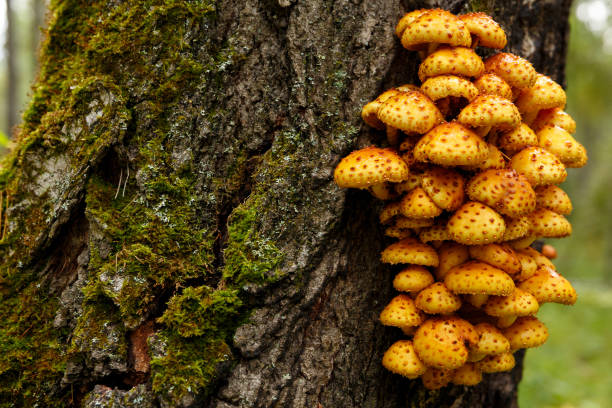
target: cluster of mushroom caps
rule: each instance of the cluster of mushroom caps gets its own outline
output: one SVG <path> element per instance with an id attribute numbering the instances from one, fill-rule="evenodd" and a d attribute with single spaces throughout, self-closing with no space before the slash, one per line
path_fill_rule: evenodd
<path id="1" fill-rule="evenodd" d="M 571 226 L 564 216 L 573 210 L 567 194 L 557 186 L 566 179 L 566 169 L 586 165 L 586 149 L 574 139 L 575 122 L 564 110 L 566 98 L 563 88 L 548 77 L 538 73 L 526 59 L 502 51 L 483 61 L 473 49 L 478 45 L 502 50 L 507 41 L 503 29 L 485 13 L 473 13 L 457 16 L 440 9 L 411 11 L 400 20 L 396 32 L 404 47 L 420 53 L 422 60 L 418 73 L 423 85 L 405 85 L 391 89 L 363 107 L 362 116 L 367 125 L 386 132 L 389 148 L 367 147 L 342 158 L 333 175 L 338 186 L 367 189 L 376 197 L 388 201 L 379 216 L 388 236 L 400 239 L 382 251 L 382 263 L 402 266 L 392 284 L 400 293 L 381 311 L 380 322 L 401 329 L 407 339 L 397 341 L 384 353 L 383 364 L 388 370 L 409 378 L 421 377 L 426 388 L 435 389 L 451 383 L 473 386 L 482 380 L 482 374 L 511 370 L 515 364 L 513 351 L 542 345 L 548 338 L 547 328 L 534 316 L 542 303 L 575 304 L 577 294 L 569 282 L 557 272 L 549 258 L 530 246 L 538 238 L 561 238 L 571 233 Z"/>

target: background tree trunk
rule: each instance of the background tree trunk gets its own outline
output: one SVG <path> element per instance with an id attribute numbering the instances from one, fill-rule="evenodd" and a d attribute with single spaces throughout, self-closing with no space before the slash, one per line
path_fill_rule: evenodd
<path id="1" fill-rule="evenodd" d="M 360 107 L 388 87 L 416 80 L 417 55 L 402 49 L 393 33 L 396 22 L 407 9 L 440 6 L 456 12 L 474 10 L 490 12 L 509 34 L 509 50 L 530 59 L 538 69 L 563 83 L 564 58 L 567 44 L 569 0 L 527 1 L 398 1 L 246 0 L 238 5 L 235 1 L 56 0 L 51 2 L 51 19 L 42 52 L 41 70 L 15 151 L 4 161 L 0 184 L 5 196 L 0 247 L 0 399 L 9 405 L 27 406 L 202 407 L 516 407 L 516 388 L 521 375 L 521 363 L 509 374 L 488 375 L 479 387 L 450 387 L 427 393 L 417 381 L 404 380 L 385 371 L 379 361 L 398 333 L 378 324 L 377 315 L 392 296 L 392 271 L 379 263 L 379 253 L 386 243 L 376 218 L 380 204 L 365 192 L 340 190 L 333 184 L 332 171 L 339 159 L 354 148 L 382 141 L 383 136 L 361 124 Z"/>

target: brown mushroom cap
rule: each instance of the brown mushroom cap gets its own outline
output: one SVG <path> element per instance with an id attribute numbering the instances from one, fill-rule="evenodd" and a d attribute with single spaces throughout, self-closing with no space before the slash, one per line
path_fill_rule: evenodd
<path id="1" fill-rule="evenodd" d="M 444 282 L 449 289 L 457 294 L 482 294 L 506 296 L 511 294 L 514 290 L 515 286 L 511 277 L 502 270 L 482 262 L 471 261 L 452 268 L 445 276 Z"/>
<path id="2" fill-rule="evenodd" d="M 444 210 L 453 211 L 457 209 L 463 202 L 465 194 L 464 192 L 465 182 L 464 178 L 456 171 L 439 167 L 432 167 L 425 171 L 421 178 L 421 185 L 423 189 L 436 205 Z"/>
<path id="3" fill-rule="evenodd" d="M 424 94 L 420 92 L 413 91 L 411 92 L 402 92 L 390 97 L 383 102 L 381 104 L 377 114 L 379 120 L 387 125 L 401 130 L 407 133 L 417 133 L 424 134 L 443 121 L 444 119 L 435 104 Z"/>
<path id="4" fill-rule="evenodd" d="M 400 94 L 401 91 L 394 89 L 389 89 L 381 94 L 374 100 L 365 105 L 362 109 L 361 114 L 362 118 L 366 124 L 374 128 L 381 130 L 385 130 L 385 124 L 378 119 L 377 113 L 382 103 L 391 97 Z"/>
<path id="5" fill-rule="evenodd" d="M 507 43 L 505 32 L 489 15 L 481 12 L 474 12 L 458 16 L 465 24 L 471 35 L 477 37 L 479 41 L 479 45 L 490 48 L 501 49 L 505 47 Z"/>
<path id="6" fill-rule="evenodd" d="M 457 310 L 461 307 L 461 299 L 447 288 L 442 282 L 436 282 L 421 291 L 415 299 L 415 305 L 424 312 L 430 314 L 449 314 Z"/>
<path id="7" fill-rule="evenodd" d="M 479 96 L 467 105 L 460 113 L 457 118 L 459 122 L 467 126 L 476 127 L 495 127 L 501 129 L 512 129 L 518 126 L 521 122 L 521 117 L 517 108 L 512 102 L 500 96 L 487 94 Z"/>
<path id="8" fill-rule="evenodd" d="M 464 343 L 465 339 L 462 328 L 452 318 L 433 318 L 426 321 L 417 329 L 413 340 L 415 351 L 419 357 L 427 366 L 440 369 L 456 369 L 466 362 L 468 355 L 468 350 Z"/>
<path id="9" fill-rule="evenodd" d="M 434 202 L 420 186 L 412 190 L 405 195 L 400 202 L 400 213 L 406 217 L 416 219 L 427 218 L 431 218 L 436 217 L 441 214 L 443 210 L 437 206 Z"/>
<path id="10" fill-rule="evenodd" d="M 442 75 L 429 78 L 421 85 L 421 91 L 428 96 L 431 100 L 436 101 L 443 98 L 450 97 L 462 97 L 470 101 L 471 101 L 478 96 L 478 89 L 469 80 L 453 75 Z"/>
<path id="11" fill-rule="evenodd" d="M 502 239 L 505 229 L 505 224 L 503 218 L 497 212 L 483 204 L 471 201 L 465 204 L 457 210 L 449 220 L 447 227 L 450 237 L 456 242 L 468 245 L 477 245 L 498 242 Z"/>
<path id="12" fill-rule="evenodd" d="M 469 258 L 468 246 L 451 242 L 446 242 L 438 249 L 439 265 L 435 272 L 437 279 L 443 280 L 447 273 L 455 266 L 465 263 Z"/>
<path id="13" fill-rule="evenodd" d="M 545 325 L 535 317 L 532 316 L 518 317 L 515 322 L 509 327 L 503 330 L 503 334 L 508 339 L 512 351 L 524 348 L 530 348 L 537 347 L 545 343 L 548 337 L 548 331 Z"/>
<path id="14" fill-rule="evenodd" d="M 383 263 L 396 264 L 412 264 L 438 267 L 438 257 L 435 249 L 426 244 L 424 244 L 413 238 L 406 238 L 387 247 L 381 254 L 381 259 Z"/>
<path id="15" fill-rule="evenodd" d="M 415 352 L 412 341 L 408 340 L 399 340 L 392 345 L 384 354 L 382 362 L 383 366 L 393 373 L 399 374 L 405 377 L 412 379 L 416 378 L 423 374 L 427 368 L 419 359 Z"/>
<path id="16" fill-rule="evenodd" d="M 513 249 L 506 245 L 500 244 L 488 244 L 486 245 L 469 246 L 469 250 L 470 256 L 474 259 L 487 263 L 506 272 L 510 275 L 513 276 L 519 273 L 521 268 L 521 265 Z"/>
<path id="17" fill-rule="evenodd" d="M 420 15 L 407 25 L 402 34 L 401 40 L 402 44 L 406 49 L 415 51 L 423 49 L 423 46 L 432 43 L 443 44 L 447 44 L 451 46 L 464 46 L 468 47 L 472 44 L 470 34 L 465 25 L 458 17 L 447 11 L 439 9 L 432 9 Z"/>
<path id="18" fill-rule="evenodd" d="M 421 377 L 422 382 L 425 388 L 431 390 L 435 390 L 443 387 L 447 385 L 450 381 L 452 377 L 454 370 L 446 370 L 429 367 L 428 366 L 427 370 Z"/>
<path id="19" fill-rule="evenodd" d="M 484 71 L 484 65 L 481 58 L 470 48 L 460 47 L 451 48 L 447 47 L 443 47 L 431 54 L 421 63 L 418 73 L 420 79 L 423 83 L 427 78 L 442 75 L 453 75 L 476 78 L 482 75 Z"/>
<path id="20" fill-rule="evenodd" d="M 553 185 L 549 185 L 547 186 L 540 186 L 535 189 L 536 195 L 536 199 L 538 207 L 544 208 L 552 211 L 556 213 L 566 215 L 571 213 L 573 208 L 569 197 L 560 187 Z"/>
<path id="21" fill-rule="evenodd" d="M 517 288 L 514 291 L 510 296 L 490 296 L 484 307 L 484 311 L 491 316 L 503 317 L 512 316 L 526 316 L 536 314 L 539 308 L 539 304 L 534 296 L 527 292 Z"/>
<path id="22" fill-rule="evenodd" d="M 510 166 L 525 176 L 533 187 L 550 184 L 559 184 L 566 180 L 567 174 L 565 167 L 557 157 L 551 153 L 539 147 L 528 147 L 513 156 L 510 162 Z"/>
<path id="23" fill-rule="evenodd" d="M 478 343 L 470 348 L 470 351 L 478 354 L 487 355 L 494 355 L 504 353 L 510 351 L 510 344 L 499 329 L 488 323 L 480 323 L 474 326 L 474 327 L 479 337 Z"/>
<path id="24" fill-rule="evenodd" d="M 540 304 L 544 303 L 551 302 L 569 305 L 573 305 L 577 299 L 577 295 L 575 290 L 567 279 L 557 273 L 554 269 L 544 266 L 540 266 L 534 275 L 520 284 L 518 288 L 532 294 Z"/>
<path id="25" fill-rule="evenodd" d="M 482 381 L 482 372 L 478 366 L 474 363 L 468 362 L 462 366 L 454 371 L 451 381 L 453 384 L 460 385 L 472 386 L 476 385 Z"/>
<path id="26" fill-rule="evenodd" d="M 518 127 L 501 135 L 498 140 L 499 147 L 509 154 L 514 154 L 527 147 L 539 145 L 538 139 L 534 131 L 529 126 L 522 122 Z"/>
<path id="27" fill-rule="evenodd" d="M 476 166 L 482 163 L 488 156 L 489 150 L 486 143 L 477 134 L 456 122 L 440 124 L 419 140 L 414 150 L 414 157 L 418 160 L 424 162 L 430 162 L 444 166 L 458 166 L 463 165 L 472 166 Z"/>
<path id="28" fill-rule="evenodd" d="M 495 95 L 509 100 L 513 100 L 513 95 L 511 87 L 500 77 L 492 73 L 488 73 L 481 76 L 476 80 L 474 81 L 474 85 L 482 95 L 486 94 Z"/>
<path id="29" fill-rule="evenodd" d="M 337 166 L 334 172 L 334 180 L 339 187 L 346 188 L 366 188 L 373 185 L 388 181 L 393 182 L 400 182 L 408 178 L 408 167 L 398 154 L 392 149 L 387 148 L 385 149 L 372 146 L 352 152 L 343 158 Z"/>
<path id="30" fill-rule="evenodd" d="M 419 17 L 429 11 L 431 9 L 418 9 L 407 13 L 398 21 L 395 32 L 397 37 L 401 39 L 403 33 L 408 25 L 415 21 Z"/>
<path id="31" fill-rule="evenodd" d="M 419 292 L 434 283 L 434 279 L 430 272 L 424 267 L 416 265 L 410 265 L 398 273 L 394 278 L 393 285 L 396 290 L 404 292 Z"/>
<path id="32" fill-rule="evenodd" d="M 560 108 L 553 108 L 547 109 L 540 110 L 535 120 L 532 125 L 533 130 L 537 132 L 538 131 L 545 126 L 551 125 L 560 127 L 572 135 L 576 130 L 576 123 L 571 116 Z"/>
<path id="33" fill-rule="evenodd" d="M 499 53 L 488 58 L 484 64 L 486 73 L 493 73 L 500 77 L 512 87 L 519 88 L 527 88 L 535 85 L 537 73 L 529 61 L 510 53 Z"/>
<path id="34" fill-rule="evenodd" d="M 539 237 L 556 238 L 562 238 L 571 235 L 572 231 L 572 227 L 568 220 L 564 216 L 543 208 L 539 208 L 528 216 L 531 224 L 531 233 Z"/>
<path id="35" fill-rule="evenodd" d="M 521 114 L 533 112 L 537 114 L 539 110 L 558 107 L 563 108 L 566 102 L 566 94 L 562 87 L 550 78 L 544 75 L 538 74 L 534 85 L 528 88 L 522 90 L 516 101 L 516 105 Z"/>
<path id="36" fill-rule="evenodd" d="M 510 371 L 515 365 L 515 360 L 513 355 L 509 352 L 500 354 L 488 356 L 481 360 L 477 364 L 483 373 L 492 373 Z"/>
<path id="37" fill-rule="evenodd" d="M 587 163 L 587 155 L 586 150 L 583 145 L 576 141 L 572 135 L 560 127 L 552 125 L 547 125 L 538 131 L 537 135 L 539 142 L 539 146 L 554 154 L 566 167 L 576 167 L 576 163 L 581 167 Z"/>
<path id="38" fill-rule="evenodd" d="M 379 319 L 382 324 L 387 326 L 402 327 L 418 326 L 423 322 L 424 318 L 423 314 L 416 307 L 415 303 L 411 297 L 405 294 L 400 294 L 392 299 L 390 303 L 384 308 L 380 315 Z"/>

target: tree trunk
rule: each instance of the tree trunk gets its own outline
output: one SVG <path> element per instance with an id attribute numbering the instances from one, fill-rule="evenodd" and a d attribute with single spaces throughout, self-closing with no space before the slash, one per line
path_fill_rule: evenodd
<path id="1" fill-rule="evenodd" d="M 378 314 L 392 296 L 392 271 L 379 263 L 379 253 L 386 243 L 376 217 L 381 204 L 364 192 L 342 190 L 333 185 L 332 172 L 339 159 L 358 146 L 381 142 L 383 136 L 361 124 L 360 107 L 388 87 L 416 80 L 417 55 L 401 48 L 393 27 L 404 12 L 413 8 L 440 6 L 456 12 L 478 9 L 492 14 L 509 33 L 510 50 L 530 59 L 539 70 L 562 82 L 570 0 L 520 1 L 363 2 L 304 0 L 189 1 L 167 0 L 56 0 L 51 2 L 51 19 L 42 52 L 40 73 L 16 148 L 5 161 L 0 176 L 0 190 L 4 191 L 0 252 L 0 399 L 10 406 L 215 407 L 516 407 L 516 388 L 521 375 L 521 363 L 509 374 L 488 375 L 479 387 L 449 387 L 429 393 L 419 384 L 388 373 L 381 365 L 382 353 L 399 334 L 378 324 Z"/>

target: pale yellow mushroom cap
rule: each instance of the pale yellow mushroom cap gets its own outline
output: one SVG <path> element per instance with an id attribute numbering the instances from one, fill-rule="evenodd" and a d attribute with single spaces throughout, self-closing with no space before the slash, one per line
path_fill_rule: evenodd
<path id="1" fill-rule="evenodd" d="M 535 297 L 529 293 L 520 289 L 516 288 L 510 296 L 490 296 L 487 302 L 484 306 L 484 312 L 491 316 L 503 317 L 512 316 L 526 316 L 535 314 L 539 309 L 539 304 Z"/>
<path id="2" fill-rule="evenodd" d="M 556 268 L 550 259 L 545 256 L 533 248 L 526 248 L 519 251 L 526 254 L 530 256 L 536 263 L 537 267 L 544 267 L 549 268 L 556 271 Z"/>
<path id="3" fill-rule="evenodd" d="M 546 109 L 540 110 L 535 120 L 532 125 L 533 130 L 536 132 L 545 126 L 550 125 L 558 126 L 565 130 L 570 134 L 576 132 L 576 123 L 571 116 L 560 108 L 554 108 L 550 109 Z"/>
<path id="4" fill-rule="evenodd" d="M 504 353 L 510 351 L 510 344 L 500 330 L 491 324 L 487 323 L 480 323 L 474 326 L 474 327 L 479 337 L 478 343 L 470 348 L 469 350 L 479 354 L 488 355 L 494 355 Z"/>
<path id="5" fill-rule="evenodd" d="M 446 221 L 441 221 L 430 227 L 423 228 L 419 233 L 419 239 L 425 243 L 446 241 L 450 239 L 446 225 Z"/>
<path id="6" fill-rule="evenodd" d="M 559 184 L 566 180 L 567 173 L 563 164 L 555 155 L 539 147 L 529 147 L 522 150 L 511 158 L 510 162 L 510 166 L 520 173 L 524 175 L 533 187 L 550 184 Z"/>
<path id="7" fill-rule="evenodd" d="M 496 146 L 491 143 L 487 143 L 488 153 L 487 158 L 482 162 L 476 166 L 462 166 L 463 169 L 469 171 L 482 171 L 494 169 L 504 169 L 506 166 L 506 161 L 502 153 Z"/>
<path id="8" fill-rule="evenodd" d="M 430 9 L 419 9 L 406 13 L 399 21 L 396 27 L 395 33 L 397 37 L 401 39 L 403 33 L 407 26 L 413 22 L 419 17 L 426 12 L 430 11 Z"/>
<path id="9" fill-rule="evenodd" d="M 455 266 L 465 263 L 469 258 L 468 246 L 451 242 L 446 242 L 438 249 L 439 265 L 435 272 L 435 274 L 438 280 L 443 280 L 447 273 Z"/>
<path id="10" fill-rule="evenodd" d="M 419 140 L 414 150 L 414 156 L 418 161 L 435 163 L 444 166 L 458 166 L 462 165 L 471 166 L 476 166 L 485 161 L 489 153 L 489 149 L 485 141 L 472 131 L 457 122 L 452 122 L 439 125 L 433 129 Z"/>
<path id="11" fill-rule="evenodd" d="M 459 385 L 472 386 L 476 385 L 482 381 L 482 372 L 476 363 L 466 362 L 464 365 L 454 371 L 451 381 L 454 384 Z"/>
<path id="12" fill-rule="evenodd" d="M 488 73 L 481 76 L 476 80 L 474 81 L 474 85 L 478 90 L 480 94 L 486 94 L 495 95 L 499 96 L 508 100 L 512 100 L 513 95 L 511 87 L 500 77 L 492 73 Z"/>
<path id="13" fill-rule="evenodd" d="M 441 369 L 454 369 L 460 367 L 466 362 L 468 355 L 468 349 L 464 343 L 466 339 L 464 334 L 464 330 L 457 322 L 450 318 L 432 318 L 424 322 L 417 330 L 413 339 L 415 351 L 423 363 L 430 367 Z"/>
<path id="14" fill-rule="evenodd" d="M 474 12 L 458 16 L 465 24 L 471 35 L 477 37 L 479 41 L 479 45 L 490 48 L 501 49 L 505 47 L 507 43 L 506 35 L 504 31 L 497 22 L 496 22 L 487 14 L 480 12 Z"/>
<path id="15" fill-rule="evenodd" d="M 516 240 L 524 237 L 529 234 L 530 228 L 531 230 L 531 225 L 527 217 L 523 217 L 515 218 L 505 217 L 504 220 L 506 225 L 506 229 L 503 236 L 502 240 L 503 242 Z"/>
<path id="16" fill-rule="evenodd" d="M 408 178 L 408 179 L 400 183 L 395 184 L 394 188 L 398 194 L 402 194 L 408 192 L 417 187 L 420 186 L 420 182 L 421 178 L 420 174 L 415 174 L 411 173 Z"/>
<path id="17" fill-rule="evenodd" d="M 575 290 L 569 281 L 557 273 L 554 269 L 544 266 L 540 266 L 534 275 L 520 284 L 518 289 L 531 293 L 540 304 L 551 302 L 569 305 L 573 305 L 577 299 L 577 295 Z"/>
<path id="18" fill-rule="evenodd" d="M 574 137 L 563 129 L 557 126 L 551 125 L 547 125 L 542 128 L 536 133 L 539 141 L 539 146 L 554 154 L 566 167 L 581 167 L 586 164 L 588 158 L 586 150 L 583 145 L 576 141 Z"/>
<path id="19" fill-rule="evenodd" d="M 408 340 L 399 340 L 392 345 L 385 353 L 383 357 L 382 363 L 385 368 L 394 373 L 412 379 L 416 378 L 423 374 L 427 368 L 420 360 L 415 352 L 412 341 Z"/>
<path id="20" fill-rule="evenodd" d="M 509 53 L 499 53 L 488 58 L 484 64 L 486 73 L 493 73 L 500 77 L 512 87 L 519 88 L 527 88 L 533 86 L 536 81 L 537 73 L 529 61 L 513 54 Z"/>
<path id="21" fill-rule="evenodd" d="M 400 182 L 407 179 L 409 174 L 408 167 L 398 154 L 392 149 L 370 146 L 353 152 L 343 158 L 337 166 L 334 172 L 334 180 L 339 187 L 346 188 L 366 188 L 384 182 Z"/>
<path id="22" fill-rule="evenodd" d="M 406 26 L 402 33 L 401 40 L 403 46 L 409 50 L 418 50 L 423 49 L 423 46 L 430 43 L 445 44 L 452 46 L 463 46 L 468 47 L 472 44 L 470 34 L 465 25 L 458 17 L 447 11 L 439 9 L 432 9 L 420 15 Z"/>
<path id="23" fill-rule="evenodd" d="M 381 254 L 381 259 L 383 263 L 396 264 L 413 264 L 427 266 L 438 266 L 438 257 L 434 248 L 413 238 L 406 238 L 387 247 Z"/>
<path id="24" fill-rule="evenodd" d="M 377 114 L 380 107 L 382 103 L 391 97 L 400 94 L 400 91 L 396 89 L 389 89 L 378 96 L 375 100 L 370 102 L 363 107 L 361 113 L 362 119 L 370 126 L 377 129 L 381 130 L 385 130 L 385 124 L 379 120 Z"/>
<path id="25" fill-rule="evenodd" d="M 536 112 L 542 109 L 548 109 L 557 107 L 561 108 L 565 107 L 566 99 L 566 94 L 562 87 L 550 78 L 544 75 L 538 74 L 535 82 L 533 86 L 522 90 L 516 101 L 516 105 L 522 115 L 531 112 Z"/>
<path id="26" fill-rule="evenodd" d="M 572 227 L 568 220 L 564 216 L 543 208 L 539 208 L 528 216 L 531 224 L 531 233 L 539 237 L 554 238 L 562 238 L 571 235 L 572 231 Z"/>
<path id="27" fill-rule="evenodd" d="M 515 365 L 515 360 L 513 355 L 509 352 L 500 354 L 488 356 L 476 363 L 483 373 L 492 373 L 510 371 Z"/>
<path id="28" fill-rule="evenodd" d="M 449 220 L 447 226 L 450 237 L 456 242 L 468 245 L 477 245 L 497 242 L 501 241 L 505 231 L 505 223 L 502 216 L 489 207 L 481 203 L 470 201 L 465 204 L 457 210 Z"/>
<path id="29" fill-rule="evenodd" d="M 482 294 L 506 296 L 512 293 L 515 287 L 511 277 L 502 270 L 483 262 L 471 261 L 452 268 L 445 276 L 444 282 L 449 289 L 457 294 Z"/>
<path id="30" fill-rule="evenodd" d="M 457 120 L 464 125 L 472 127 L 493 127 L 501 129 L 512 129 L 518 126 L 521 122 L 521 117 L 517 108 L 512 102 L 502 97 L 495 95 L 480 95 L 466 106 L 458 115 Z"/>
<path id="31" fill-rule="evenodd" d="M 387 125 L 401 130 L 407 133 L 414 133 L 424 134 L 440 123 L 442 123 L 444 119 L 435 104 L 424 94 L 420 92 L 413 91 L 411 92 L 402 92 L 395 95 L 382 102 L 378 111 L 377 115 L 380 120 Z"/>
<path id="32" fill-rule="evenodd" d="M 406 194 L 402 199 L 400 203 L 400 213 L 406 217 L 416 219 L 427 218 L 432 218 L 441 214 L 443 210 L 437 206 L 434 202 L 421 187 L 417 187 Z"/>
<path id="33" fill-rule="evenodd" d="M 504 133 L 499 137 L 498 142 L 500 148 L 510 155 L 514 154 L 527 147 L 539 145 L 538 139 L 534 131 L 529 126 L 522 122 L 518 127 L 510 131 Z"/>
<path id="34" fill-rule="evenodd" d="M 411 297 L 405 294 L 400 294 L 392 299 L 390 303 L 384 308 L 380 315 L 379 319 L 382 324 L 387 326 L 402 327 L 417 326 L 423 323 L 424 317 L 420 310 L 416 308 L 415 303 Z"/>
<path id="35" fill-rule="evenodd" d="M 443 98 L 450 97 L 461 97 L 471 101 L 478 96 L 479 93 L 477 88 L 469 80 L 453 75 L 442 75 L 429 78 L 421 85 L 421 91 L 427 95 L 431 100 L 436 101 Z"/>
<path id="36" fill-rule="evenodd" d="M 513 276 L 519 273 L 521 269 L 521 265 L 514 250 L 507 245 L 499 244 L 488 244 L 484 245 L 469 246 L 469 250 L 470 256 L 474 259 L 487 263 L 495 267 L 503 270 L 510 275 Z"/>
<path id="37" fill-rule="evenodd" d="M 465 181 L 462 175 L 453 170 L 439 167 L 433 167 L 428 169 L 422 174 L 421 181 L 422 188 L 438 207 L 448 211 L 454 211 L 463 203 L 465 195 L 464 191 L 465 187 Z"/>
<path id="38" fill-rule="evenodd" d="M 509 327 L 503 330 L 503 334 L 508 340 L 512 351 L 520 349 L 537 347 L 545 343 L 549 335 L 546 326 L 535 317 L 532 316 L 518 317 L 515 322 Z"/>
<path id="39" fill-rule="evenodd" d="M 457 310 L 461 307 L 461 299 L 447 288 L 442 282 L 436 282 L 419 292 L 419 293 L 415 300 L 415 306 L 427 314 L 449 314 Z"/>
<path id="40" fill-rule="evenodd" d="M 547 186 L 540 186 L 535 189 L 536 195 L 536 199 L 538 207 L 544 208 L 552 211 L 556 213 L 566 215 L 571 213 L 573 208 L 569 196 L 560 187 L 553 185 L 549 185 Z"/>
<path id="41" fill-rule="evenodd" d="M 470 48 L 460 47 L 451 48 L 447 47 L 443 47 L 431 54 L 421 63 L 418 73 L 420 79 L 423 83 L 427 78 L 442 75 L 455 75 L 470 78 L 476 78 L 482 75 L 484 71 L 484 65 L 481 58 Z"/>
<path id="42" fill-rule="evenodd" d="M 452 377 L 454 370 L 446 370 L 428 367 L 425 373 L 421 377 L 422 382 L 425 388 L 431 390 L 435 390 L 443 387 L 447 385 L 450 381 Z"/>
<path id="43" fill-rule="evenodd" d="M 394 278 L 393 285 L 396 290 L 403 292 L 418 292 L 434 283 L 434 279 L 430 272 L 424 267 L 417 265 L 410 265 L 398 273 Z"/>

